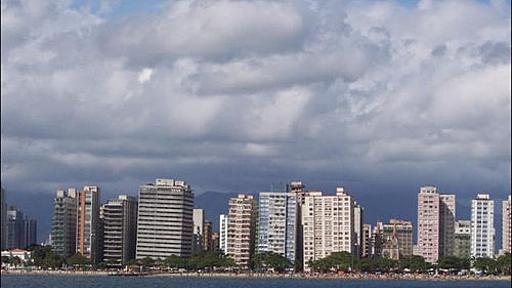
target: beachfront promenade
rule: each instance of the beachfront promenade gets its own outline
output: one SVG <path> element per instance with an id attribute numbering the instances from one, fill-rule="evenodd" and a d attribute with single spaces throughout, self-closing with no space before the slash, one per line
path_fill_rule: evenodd
<path id="1" fill-rule="evenodd" d="M 480 280 L 487 281 L 512 281 L 511 276 L 507 276 L 487 275 L 483 276 L 473 275 L 453 275 L 439 274 L 435 275 L 408 273 L 384 273 L 380 274 L 360 273 L 295 273 L 291 274 L 267 273 L 245 273 L 225 272 L 221 273 L 217 272 L 194 272 L 172 273 L 156 271 L 148 272 L 141 274 L 136 273 L 115 275 L 107 271 L 72 271 L 58 270 L 54 271 L 46 270 L 2 270 L 1 275 L 34 275 L 73 276 L 132 276 L 157 277 L 186 277 L 219 278 L 284 278 L 307 279 L 336 279 L 359 280 L 411 280 L 434 281 Z"/>

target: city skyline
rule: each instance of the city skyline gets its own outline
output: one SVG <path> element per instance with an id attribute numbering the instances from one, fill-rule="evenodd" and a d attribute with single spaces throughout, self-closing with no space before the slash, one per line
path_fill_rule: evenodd
<path id="1" fill-rule="evenodd" d="M 172 1 L 156 0 L 143 5 L 127 1 L 43 1 L 2 1 L 1 63 L 1 182 L 6 191 L 6 202 L 23 210 L 26 215 L 42 220 L 37 224 L 42 240 L 51 229 L 50 222 L 55 190 L 90 185 L 101 187 L 102 201 L 122 195 L 137 196 L 140 185 L 158 177 L 188 179 L 198 199 L 211 197 L 209 191 L 233 194 L 274 190 L 293 179 L 299 179 L 315 190 L 329 193 L 342 185 L 356 197 L 371 225 L 391 218 L 406 219 L 417 225 L 417 187 L 433 184 L 444 193 L 457 195 L 455 210 L 460 219 L 470 219 L 471 201 L 478 193 L 489 193 L 497 206 L 511 193 L 511 79 L 510 1 L 214 1 L 208 0 Z M 496 229 L 501 230 L 501 209 L 495 209 Z M 212 201 L 212 211 L 227 210 Z M 501 244 L 502 233 L 496 233 L 496 242 Z"/>

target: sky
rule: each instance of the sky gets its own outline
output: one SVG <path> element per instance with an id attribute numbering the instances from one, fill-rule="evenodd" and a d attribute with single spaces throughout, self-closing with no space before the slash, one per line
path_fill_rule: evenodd
<path id="1" fill-rule="evenodd" d="M 9 202 L 23 208 L 27 214 L 39 218 L 41 234 L 48 233 L 55 190 L 92 184 L 101 186 L 103 200 L 122 194 L 136 195 L 139 186 L 160 177 L 185 179 L 198 195 L 206 191 L 258 193 L 292 180 L 302 180 L 308 188 L 334 194 L 336 185 L 343 185 L 365 209 L 367 223 L 394 217 L 416 220 L 417 194 L 421 185 L 436 185 L 440 191 L 457 195 L 457 218 L 469 218 L 471 200 L 479 192 L 488 192 L 496 202 L 496 227 L 500 228 L 501 201 L 511 192 L 511 1 L 146 1 L 55 1 L 1 0 L 1 180 Z"/>

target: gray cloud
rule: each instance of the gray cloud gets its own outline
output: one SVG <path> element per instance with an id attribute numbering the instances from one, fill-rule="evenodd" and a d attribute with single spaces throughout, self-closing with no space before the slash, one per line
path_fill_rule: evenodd
<path id="1" fill-rule="evenodd" d="M 74 8 L 66 1 L 2 1 L 1 109 L 2 127 L 2 183 L 11 190 L 50 193 L 65 186 L 98 183 L 110 194 L 136 190 L 138 185 L 157 177 L 184 177 L 200 192 L 205 190 L 240 191 L 267 189 L 272 182 L 301 177 L 320 189 L 343 183 L 363 197 L 375 197 L 384 189 L 400 194 L 416 193 L 418 185 L 433 183 L 460 194 L 461 199 L 468 199 L 482 188 L 504 197 L 510 190 L 510 98 L 510 4 L 449 1 L 421 1 L 417 6 L 407 7 L 393 2 L 283 1 L 177 1 L 165 5 L 156 13 L 141 12 L 118 16 Z M 376 203 L 366 198 L 370 208 Z"/>

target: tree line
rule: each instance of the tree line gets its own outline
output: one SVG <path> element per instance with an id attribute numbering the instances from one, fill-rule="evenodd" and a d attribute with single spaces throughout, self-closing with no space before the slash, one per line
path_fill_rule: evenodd
<path id="1" fill-rule="evenodd" d="M 507 253 L 495 259 L 485 257 L 476 259 L 451 256 L 441 258 L 436 265 L 426 262 L 424 258 L 416 255 L 404 257 L 399 260 L 395 260 L 384 257 L 374 258 L 358 258 L 347 252 L 336 252 L 324 258 L 314 261 L 309 261 L 308 265 L 314 273 L 349 272 L 376 273 L 429 273 L 436 271 L 453 274 L 473 268 L 486 275 L 511 275 L 511 254 Z M 159 260 L 148 257 L 130 260 L 126 265 L 133 268 L 184 271 L 215 271 L 236 270 L 237 268 L 233 259 L 220 253 L 208 251 L 201 251 L 186 259 L 173 255 Z M 67 267 L 73 269 L 106 269 L 114 267 L 120 268 L 120 264 L 104 262 L 94 265 L 85 257 L 80 254 L 76 254 L 66 258 L 56 255 L 52 250 L 51 246 L 43 246 L 35 245 L 29 248 L 32 253 L 32 265 L 44 269 L 59 269 Z M 298 264 L 294 266 L 290 260 L 279 254 L 272 252 L 264 252 L 253 255 L 251 263 L 251 270 L 255 272 L 271 272 L 280 273 L 297 271 Z M 10 257 L 4 256 L 1 260 L 6 264 L 17 266 L 21 265 L 21 260 L 17 257 Z"/>

